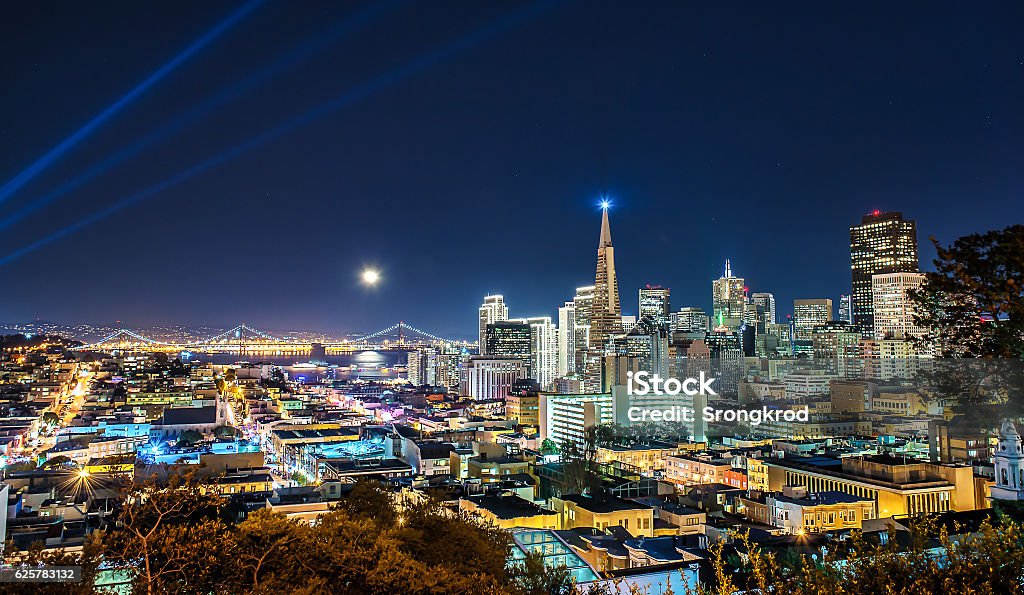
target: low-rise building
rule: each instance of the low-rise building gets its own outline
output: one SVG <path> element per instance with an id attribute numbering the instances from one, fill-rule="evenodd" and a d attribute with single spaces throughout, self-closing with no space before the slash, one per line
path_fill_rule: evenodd
<path id="1" fill-rule="evenodd" d="M 863 521 L 875 518 L 874 500 L 837 491 L 814 492 L 808 493 L 805 487 L 786 486 L 782 493 L 759 494 L 738 498 L 738 512 L 753 521 L 784 529 L 786 533 L 797 534 L 843 530 L 861 529 Z"/>
<path id="2" fill-rule="evenodd" d="M 823 456 L 767 460 L 769 491 L 781 491 L 784 486 L 805 486 L 809 492 L 838 491 L 874 501 L 876 518 L 938 512 L 974 510 L 989 507 L 976 488 L 972 467 L 964 465 L 945 465 L 886 455 L 838 458 Z"/>
<path id="3" fill-rule="evenodd" d="M 631 466 L 642 473 L 649 474 L 666 469 L 666 457 L 680 453 L 680 448 L 675 444 L 657 441 L 649 441 L 627 445 L 614 445 L 598 446 L 596 453 L 596 460 L 601 463 L 614 461 L 618 461 Z"/>
<path id="4" fill-rule="evenodd" d="M 726 473 L 732 469 L 732 460 L 724 458 L 718 458 L 708 455 L 679 455 L 666 456 L 665 479 L 677 485 L 688 485 L 714 483 L 728 484 Z"/>
<path id="5" fill-rule="evenodd" d="M 618 526 L 628 530 L 633 536 L 654 537 L 654 509 L 648 505 L 607 495 L 592 497 L 588 495 L 570 494 L 550 499 L 552 507 L 560 516 L 561 526 L 565 529 L 572 529 L 580 527 L 590 527 L 602 530 L 612 526 Z"/>
<path id="6" fill-rule="evenodd" d="M 460 498 L 459 503 L 460 510 L 476 515 L 503 529 L 511 529 L 519 527 L 541 529 L 559 529 L 559 515 L 554 511 L 539 506 L 518 496 L 509 494 L 485 495 Z"/>

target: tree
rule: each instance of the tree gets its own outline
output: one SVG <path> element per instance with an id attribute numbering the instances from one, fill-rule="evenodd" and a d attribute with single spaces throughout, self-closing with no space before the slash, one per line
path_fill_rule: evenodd
<path id="1" fill-rule="evenodd" d="M 200 592 L 213 592 L 220 579 L 219 573 L 227 556 L 225 552 L 227 527 L 218 517 L 218 510 L 222 502 L 220 496 L 204 493 L 192 476 L 169 475 L 165 483 L 151 478 L 127 488 L 115 516 L 115 527 L 97 533 L 98 544 L 105 560 L 116 566 L 129 567 L 135 569 L 133 591 L 148 594 L 191 591 L 185 585 L 201 586 Z"/>
<path id="2" fill-rule="evenodd" d="M 32 586 L 41 593 L 90 593 L 99 559 L 111 568 L 128 570 L 133 594 L 210 594 L 267 595 L 274 593 L 309 595 L 347 594 L 385 594 L 438 595 L 457 592 L 468 595 L 562 595 L 565 591 L 521 591 L 507 565 L 512 541 L 509 532 L 449 510 L 433 500 L 400 508 L 389 490 L 376 482 L 359 482 L 340 506 L 309 523 L 292 520 L 269 510 L 257 510 L 239 524 L 229 524 L 218 515 L 225 502 L 218 496 L 206 493 L 190 476 L 167 474 L 127 486 L 108 526 L 94 533 L 80 557 L 60 557 L 37 548 L 24 558 L 32 564 L 84 565 L 85 582 L 75 585 Z M 521 584 L 537 586 L 564 584 L 564 572 L 545 577 L 546 570 L 534 563 Z M 24 585 L 0 586 L 0 593 L 25 593 Z"/>
<path id="3" fill-rule="evenodd" d="M 574 587 L 571 574 L 565 566 L 547 567 L 543 560 L 543 556 L 535 552 L 531 552 L 519 563 L 511 567 L 512 583 L 521 595 L 568 595 L 574 592 Z"/>
<path id="4" fill-rule="evenodd" d="M 214 430 L 214 436 L 218 438 L 232 438 L 236 437 L 238 433 L 236 429 L 230 426 L 217 426 Z"/>
<path id="5" fill-rule="evenodd" d="M 12 472 L 27 471 L 31 471 L 36 469 L 37 465 L 35 459 L 29 459 L 22 462 L 11 464 L 6 467 L 7 471 Z"/>
<path id="6" fill-rule="evenodd" d="M 558 445 L 553 439 L 547 438 L 542 442 L 541 449 L 541 453 L 545 455 L 550 455 L 559 454 L 560 450 Z"/>
<path id="7" fill-rule="evenodd" d="M 0 594 L 23 594 L 30 591 L 35 595 L 59 594 L 64 595 L 86 595 L 94 592 L 93 587 L 101 561 L 99 550 L 93 542 L 87 541 L 79 552 L 70 552 L 62 548 L 45 550 L 41 541 L 30 545 L 26 551 L 20 552 L 13 556 L 5 556 L 4 561 L 15 566 L 22 565 L 28 567 L 53 566 L 81 566 L 81 582 L 49 583 L 32 584 L 29 590 L 25 584 L 17 583 L 0 583 Z M 13 541 L 6 545 L 6 551 L 13 551 Z"/>
<path id="8" fill-rule="evenodd" d="M 41 418 L 42 423 L 50 426 L 54 426 L 58 424 L 60 418 L 55 412 L 51 411 L 46 411 Z"/>
<path id="9" fill-rule="evenodd" d="M 337 508 L 344 511 L 353 517 L 373 519 L 387 525 L 391 525 L 397 522 L 398 514 L 390 491 L 381 482 L 374 480 L 361 480 L 355 484 L 347 497 L 338 503 Z"/>
<path id="10" fill-rule="evenodd" d="M 565 440 L 560 447 L 561 459 L 565 493 L 572 494 L 578 494 L 589 493 L 595 495 L 600 491 L 601 481 L 596 460 L 597 442 L 597 431 L 595 426 L 585 428 L 583 437 L 581 441 Z"/>
<path id="11" fill-rule="evenodd" d="M 930 595 L 934 593 L 971 593 L 989 595 L 1024 592 L 1021 579 L 1024 574 L 1024 536 L 1020 525 L 1008 518 L 995 522 L 984 521 L 978 530 L 955 539 L 944 529 L 925 519 L 910 523 L 906 539 L 897 539 L 895 530 L 890 528 L 887 539 L 872 541 L 859 532 L 854 532 L 846 542 L 834 542 L 813 556 L 788 556 L 762 550 L 745 534 L 735 535 L 735 549 L 744 555 L 732 555 L 723 540 L 709 547 L 714 579 L 686 592 L 692 595 L 724 595 L 742 591 L 773 595 L 864 595 L 895 592 L 914 595 Z M 944 556 L 936 556 L 933 549 L 937 546 L 944 550 Z"/>
<path id="12" fill-rule="evenodd" d="M 977 411 L 976 404 L 1004 403 L 1010 416 L 1024 414 L 1024 366 L 1020 363 L 1024 354 L 1024 225 L 1014 225 L 1001 230 L 963 236 L 946 248 L 933 239 L 937 252 L 935 271 L 926 273 L 925 283 L 910 294 L 916 324 L 925 329 L 925 335 L 918 340 L 922 346 L 933 348 L 941 359 L 932 371 L 921 374 L 938 396 L 955 399 L 961 411 Z"/>
<path id="13" fill-rule="evenodd" d="M 59 455 L 48 459 L 39 466 L 40 469 L 45 469 L 60 466 L 68 465 L 72 463 L 72 459 L 64 455 Z"/>
<path id="14" fill-rule="evenodd" d="M 282 558 L 295 553 L 300 542 L 311 540 L 310 525 L 287 519 L 266 509 L 261 509 L 250 515 L 234 530 L 232 554 L 236 561 L 239 581 L 254 591 L 259 590 L 265 577 L 270 574 L 272 581 L 278 581 L 287 576 L 282 567 Z"/>
<path id="15" fill-rule="evenodd" d="M 186 430 L 177 438 L 177 444 L 183 446 L 190 446 L 202 441 L 203 437 L 202 434 L 195 430 Z"/>

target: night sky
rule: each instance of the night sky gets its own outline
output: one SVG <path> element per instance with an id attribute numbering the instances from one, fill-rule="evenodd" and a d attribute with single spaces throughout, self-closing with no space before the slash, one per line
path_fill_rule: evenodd
<path id="1" fill-rule="evenodd" d="M 624 313 L 636 313 L 636 289 L 647 282 L 672 287 L 673 307 L 711 305 L 711 284 L 727 256 L 753 291 L 774 291 L 781 313 L 790 312 L 793 298 L 837 297 L 850 289 L 848 227 L 871 209 L 900 210 L 918 221 L 923 267 L 935 256 L 927 236 L 942 240 L 1024 221 L 1024 3 L 641 3 L 586 1 L 536 4 L 420 1 L 379 4 L 268 2 L 257 7 L 127 105 L 0 205 L 0 320 L 82 322 L 251 324 L 264 329 L 374 330 L 401 319 L 438 334 L 474 335 L 478 305 L 486 292 L 503 292 L 514 316 L 549 315 L 580 286 L 593 283 L 600 219 L 596 203 L 604 193 L 613 199 L 611 221 Z M 0 27 L 0 184 L 6 183 L 243 5 L 242 2 L 21 2 L 4 7 Z M 189 121 L 39 209 L 34 202 L 185 113 Z M 357 282 L 363 266 L 380 267 L 383 282 L 371 291 Z M 161 184 L 120 209 L 102 209 Z"/>

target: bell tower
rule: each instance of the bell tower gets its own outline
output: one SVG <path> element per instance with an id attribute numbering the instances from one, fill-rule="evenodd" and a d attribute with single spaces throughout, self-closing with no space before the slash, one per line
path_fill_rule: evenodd
<path id="1" fill-rule="evenodd" d="M 991 495 L 993 499 L 1005 500 L 1024 501 L 1024 450 L 1022 450 L 1022 439 L 1012 421 L 1005 419 L 1002 424 L 994 459 L 995 475 L 995 484 L 991 489 Z"/>

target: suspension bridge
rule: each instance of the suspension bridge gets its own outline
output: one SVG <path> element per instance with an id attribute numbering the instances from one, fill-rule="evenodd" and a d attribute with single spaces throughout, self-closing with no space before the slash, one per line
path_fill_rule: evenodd
<path id="1" fill-rule="evenodd" d="M 287 337 L 278 337 L 242 323 L 228 330 L 208 337 L 191 340 L 161 341 L 128 329 L 120 329 L 97 341 L 78 347 L 82 351 L 123 351 L 221 353 L 249 356 L 296 356 L 337 355 L 365 351 L 409 350 L 426 347 L 475 347 L 473 343 L 451 339 L 446 339 L 413 326 L 402 320 L 388 327 L 348 339 L 324 341 L 320 342 Z"/>

